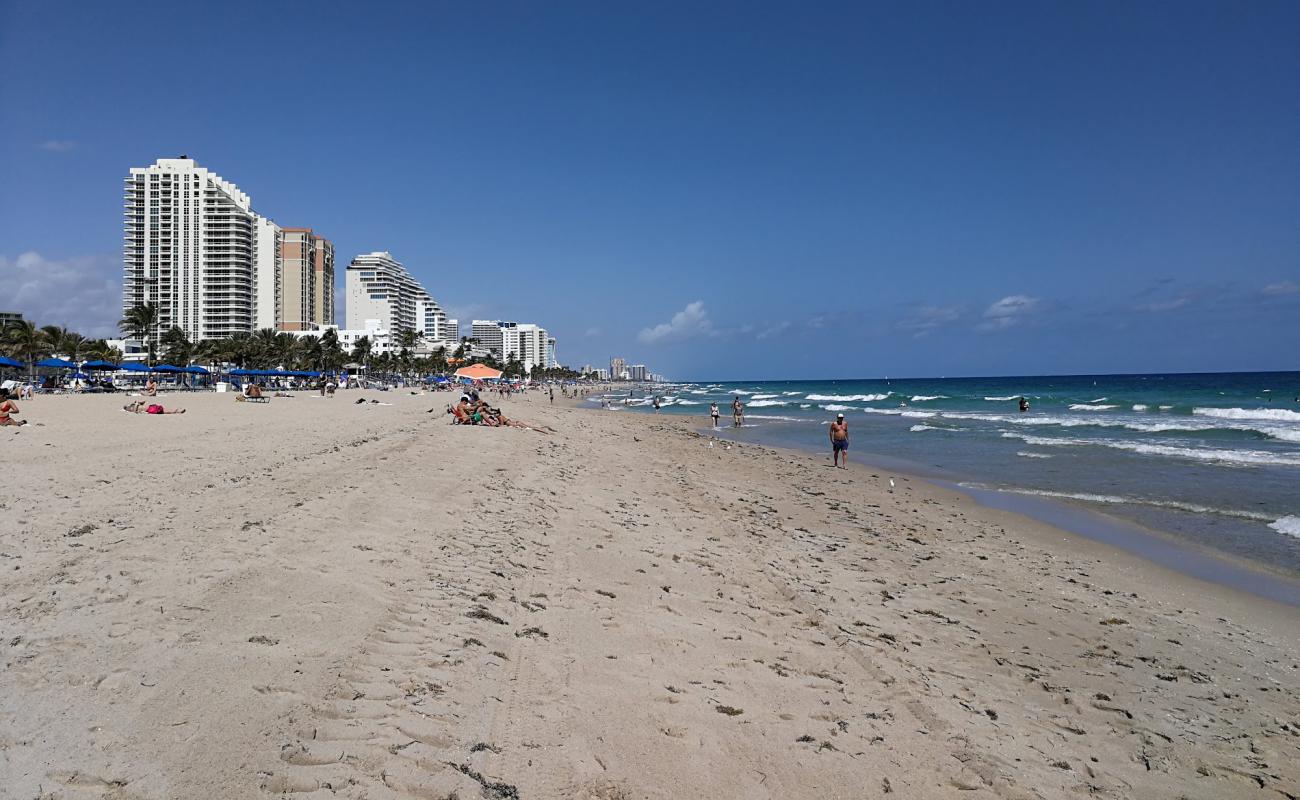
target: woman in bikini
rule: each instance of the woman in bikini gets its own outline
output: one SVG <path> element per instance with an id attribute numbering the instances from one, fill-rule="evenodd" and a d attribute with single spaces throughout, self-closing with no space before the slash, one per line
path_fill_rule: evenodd
<path id="1" fill-rule="evenodd" d="M 8 390 L 4 389 L 0 389 L 0 426 L 19 426 L 27 424 L 25 420 L 19 420 L 15 419 L 10 415 L 21 412 L 19 408 L 10 398 Z"/>

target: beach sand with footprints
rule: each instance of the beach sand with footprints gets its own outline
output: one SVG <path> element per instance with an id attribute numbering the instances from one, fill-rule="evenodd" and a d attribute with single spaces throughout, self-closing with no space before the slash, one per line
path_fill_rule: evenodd
<path id="1" fill-rule="evenodd" d="M 344 392 L 332 401 L 304 393 L 254 406 L 218 394 L 164 396 L 190 413 L 164 418 L 123 414 L 121 396 L 49 397 L 22 404 L 29 427 L 0 431 L 6 476 L 0 486 L 0 794 L 4 798 L 577 798 L 1286 798 L 1300 795 L 1300 613 L 1209 585 L 907 477 L 858 466 L 836 472 L 826 457 L 708 442 L 686 420 L 562 407 L 537 396 L 505 403 L 506 413 L 555 426 L 555 437 L 524 430 L 451 427 L 442 411 L 450 396 Z"/>

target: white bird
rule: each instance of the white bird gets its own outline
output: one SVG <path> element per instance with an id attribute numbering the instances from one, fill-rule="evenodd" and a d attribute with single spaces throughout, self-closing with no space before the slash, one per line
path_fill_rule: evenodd
<path id="1" fill-rule="evenodd" d="M 891 493 L 894 490 L 895 486 L 895 482 L 892 476 L 889 480 L 890 489 Z"/>

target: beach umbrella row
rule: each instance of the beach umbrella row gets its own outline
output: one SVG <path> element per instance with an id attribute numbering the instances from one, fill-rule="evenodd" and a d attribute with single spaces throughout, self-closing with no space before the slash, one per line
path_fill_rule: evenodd
<path id="1" fill-rule="evenodd" d="M 166 364 L 151 367 L 137 362 L 125 362 L 120 365 L 101 360 L 95 360 L 81 364 L 80 371 L 121 371 L 143 373 L 205 375 L 212 374 L 207 368 L 195 364 L 184 367 Z M 319 377 L 322 373 L 318 371 L 288 370 L 255 370 L 242 368 L 229 371 L 234 376 L 283 377 Z M 49 358 L 36 362 L 33 366 L 42 368 L 79 370 L 75 363 L 58 358 Z M 28 365 L 8 357 L 0 357 L 0 367 L 23 368 Z M 77 371 L 72 377 L 87 377 L 83 372 Z"/>
<path id="2" fill-rule="evenodd" d="M 320 377 L 322 373 L 318 371 L 286 370 L 263 370 L 239 368 L 230 371 L 229 375 L 234 376 L 263 377 Z"/>

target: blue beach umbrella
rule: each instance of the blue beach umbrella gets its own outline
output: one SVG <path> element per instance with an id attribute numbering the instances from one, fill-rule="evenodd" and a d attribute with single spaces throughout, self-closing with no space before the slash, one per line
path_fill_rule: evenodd
<path id="1" fill-rule="evenodd" d="M 152 372 L 172 374 L 184 372 L 184 370 L 178 366 L 164 364 L 152 368 Z"/>
<path id="2" fill-rule="evenodd" d="M 5 357 L 0 357 L 0 366 L 6 367 L 19 368 L 25 366 L 23 363 L 11 358 Z"/>
<path id="3" fill-rule="evenodd" d="M 75 369 L 76 365 L 69 361 L 63 359 L 53 358 L 49 358 L 36 362 L 34 366 L 39 367 L 46 368 Z"/>
<path id="4" fill-rule="evenodd" d="M 122 371 L 135 372 L 150 372 L 149 367 L 143 364 L 136 362 L 126 362 L 119 366 Z"/>
<path id="5" fill-rule="evenodd" d="M 84 370 L 116 370 L 120 368 L 119 365 L 101 360 L 85 362 L 80 369 Z"/>
<path id="6" fill-rule="evenodd" d="M 209 375 L 210 371 L 201 366 L 195 365 L 191 365 L 184 368 L 183 372 L 196 375 Z"/>

